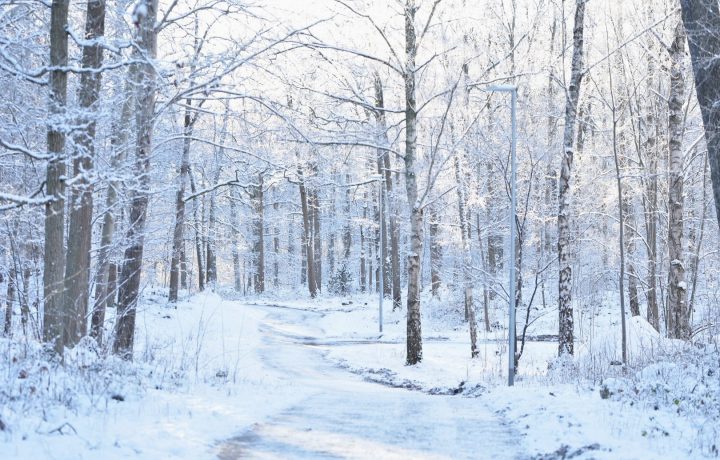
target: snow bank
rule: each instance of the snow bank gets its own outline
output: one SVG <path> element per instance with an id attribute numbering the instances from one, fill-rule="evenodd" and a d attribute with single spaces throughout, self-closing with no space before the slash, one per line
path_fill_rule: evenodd
<path id="1" fill-rule="evenodd" d="M 176 309 L 166 304 L 163 296 L 149 292 L 138 309 L 135 360 L 129 363 L 107 355 L 88 339 L 68 352 L 65 366 L 47 359 L 38 345 L 0 338 L 0 455 L 2 459 L 58 458 L 148 459 L 213 458 L 215 442 L 229 437 L 287 406 L 304 396 L 283 383 L 279 375 L 263 367 L 256 352 L 263 339 L 257 327 L 263 313 L 234 302 L 226 302 L 213 293 L 198 295 L 178 304 Z"/>

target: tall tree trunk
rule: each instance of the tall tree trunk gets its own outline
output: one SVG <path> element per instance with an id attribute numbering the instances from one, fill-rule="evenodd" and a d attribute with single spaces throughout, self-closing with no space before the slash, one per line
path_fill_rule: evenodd
<path id="1" fill-rule="evenodd" d="M 439 223 L 436 209 L 434 205 L 428 206 L 428 229 L 430 249 L 430 267 L 431 289 L 432 296 L 437 298 L 439 296 L 439 292 L 442 282 L 440 274 L 442 266 L 442 259 L 443 253 L 439 235 Z"/>
<path id="2" fill-rule="evenodd" d="M 548 96 L 547 139 L 547 154 L 544 191 L 544 199 L 546 208 L 548 215 L 552 215 L 554 201 L 553 197 L 557 195 L 557 171 L 554 164 L 555 156 L 553 152 L 556 145 L 555 141 L 557 132 L 557 119 L 555 115 L 556 93 L 555 75 L 553 75 L 554 69 L 550 70 L 547 85 Z M 544 221 L 543 240 L 543 252 L 551 257 L 553 237 L 552 219 L 547 217 Z M 555 38 L 557 30 L 557 19 L 554 11 L 551 28 L 550 46 L 549 55 L 555 56 Z"/>
<path id="3" fill-rule="evenodd" d="M 423 251 L 423 213 L 418 190 L 416 171 L 417 122 L 416 85 L 416 60 L 417 48 L 415 24 L 415 14 L 417 10 L 414 0 L 406 0 L 405 11 L 405 42 L 406 60 L 404 72 L 405 96 L 405 153 L 404 158 L 406 191 L 408 203 L 410 207 L 410 250 L 407 258 L 408 272 L 407 313 L 407 365 L 413 365 L 422 361 L 422 347 L 420 299 L 421 256 Z"/>
<path id="4" fill-rule="evenodd" d="M 180 285 L 181 289 L 188 289 L 188 276 L 187 258 L 185 245 L 184 244 L 181 250 L 180 259 Z"/>
<path id="5" fill-rule="evenodd" d="M 350 187 L 345 187 L 345 201 L 344 205 L 345 223 L 343 230 L 343 237 L 342 241 L 343 245 L 343 261 L 346 265 L 351 257 L 352 237 L 352 229 L 351 222 L 352 224 L 351 207 L 351 191 Z M 350 175 L 346 175 L 346 183 L 350 183 Z"/>
<path id="6" fill-rule="evenodd" d="M 626 187 L 623 191 L 622 203 L 624 220 L 623 224 L 625 251 L 627 262 L 628 291 L 630 311 L 632 316 L 640 316 L 640 311 L 638 289 L 638 283 L 637 285 L 638 276 L 635 264 L 632 259 L 635 248 L 634 238 L 635 226 L 634 210 L 631 206 L 629 192 Z M 621 168 L 623 164 L 621 155 Z"/>
<path id="7" fill-rule="evenodd" d="M 617 108 L 614 95 L 613 76 L 610 65 L 608 68 L 608 72 L 610 91 L 612 118 L 612 143 L 614 160 L 616 172 L 617 197 L 619 229 L 619 241 L 620 263 L 618 276 L 619 284 L 619 293 L 621 320 L 621 343 L 622 363 L 627 364 L 627 339 L 625 298 L 624 286 L 625 278 L 626 256 L 625 250 L 626 246 L 625 240 L 627 236 L 625 232 L 625 224 L 626 220 L 624 214 L 622 181 L 618 134 L 618 125 Z"/>
<path id="8" fill-rule="evenodd" d="M 101 233 L 101 240 L 98 255 L 95 294 L 91 323 L 90 335 L 101 345 L 103 341 L 103 329 L 108 296 L 114 296 L 116 292 L 109 290 L 110 247 L 113 241 L 115 230 L 115 208 L 118 203 L 118 195 L 121 181 L 111 179 L 107 191 Z M 133 86 L 137 69 L 136 65 L 131 65 L 127 73 L 124 93 L 125 97 L 119 119 L 114 127 L 111 142 L 113 152 L 111 162 L 111 168 L 116 171 L 125 159 L 129 136 L 132 111 L 135 101 L 135 90 Z"/>
<path id="9" fill-rule="evenodd" d="M 216 209 L 217 191 L 210 192 L 209 200 L 207 236 L 206 257 L 207 279 L 208 284 L 214 291 L 217 281 L 217 264 L 215 247 L 217 243 L 216 226 Z M 216 159 L 214 181 L 215 184 L 219 183 L 221 169 L 218 157 Z"/>
<path id="10" fill-rule="evenodd" d="M 380 277 L 380 270 L 382 270 L 383 283 L 382 287 L 383 293 L 383 297 L 388 297 L 391 295 L 390 270 L 390 266 L 388 254 L 388 247 L 387 218 L 385 206 L 385 187 L 383 183 L 380 183 L 380 189 L 376 207 L 377 211 L 378 229 L 376 233 L 377 240 L 376 249 L 379 259 L 376 278 L 379 285 Z M 378 174 L 382 174 L 382 163 L 381 158 L 378 158 L 377 165 L 377 170 Z M 381 288 L 378 285 L 378 290 Z"/>
<path id="11" fill-rule="evenodd" d="M 315 279 L 317 292 L 322 290 L 322 249 L 321 226 L 321 211 L 319 202 L 318 189 L 312 189 L 309 194 L 311 199 L 310 204 L 311 204 L 313 228 L 312 232 L 314 241 L 313 244 L 315 268 Z"/>
<path id="12" fill-rule="evenodd" d="M 390 275 L 385 277 L 386 294 L 391 292 L 393 300 L 393 310 L 401 307 L 401 294 L 398 225 L 395 197 L 393 190 L 393 183 L 390 152 L 386 149 L 378 149 L 378 172 L 384 176 L 385 210 L 386 219 L 383 223 L 386 227 L 384 231 L 386 244 L 384 259 L 387 263 L 387 245 L 389 244 L 390 255 L 389 260 L 389 267 L 386 267 L 386 273 Z M 385 112 L 383 85 L 379 73 L 375 72 L 374 79 L 376 118 L 378 125 L 378 131 L 379 145 L 386 146 L 388 142 L 387 137 L 387 126 Z"/>
<path id="13" fill-rule="evenodd" d="M 217 190 L 212 190 L 209 195 L 206 256 L 207 278 L 207 282 L 214 291 L 217 283 L 217 257 L 216 253 L 217 241 Z M 213 165 L 214 169 L 213 184 L 219 184 L 222 170 L 222 162 L 221 158 L 224 156 L 224 147 L 227 136 L 227 128 L 229 116 L 229 109 L 227 101 L 225 104 L 225 112 L 222 121 L 219 142 L 214 151 L 215 156 Z"/>
<path id="14" fill-rule="evenodd" d="M 368 291 L 369 292 L 373 292 L 373 288 L 374 282 L 373 284 L 374 270 L 373 263 L 374 259 L 373 246 L 373 238 L 368 237 L 367 240 L 367 256 L 366 260 L 367 264 Z"/>
<path id="15" fill-rule="evenodd" d="M 386 153 L 383 158 L 385 181 L 386 197 L 385 195 L 386 212 L 389 216 L 389 229 L 388 229 L 390 244 L 390 265 L 393 305 L 393 310 L 401 308 L 402 304 L 399 239 L 399 227 L 397 210 L 398 210 L 391 170 L 391 162 L 389 153 Z"/>
<path id="16" fill-rule="evenodd" d="M 243 295 L 246 295 L 248 290 L 251 286 L 252 278 L 248 273 L 247 267 L 248 263 L 247 264 L 247 259 L 243 259 Z"/>
<path id="17" fill-rule="evenodd" d="M 294 269 L 296 260 L 295 256 L 296 252 L 295 242 L 295 221 L 294 216 L 291 216 L 287 226 L 287 247 L 288 261 L 293 268 L 292 273 L 296 273 Z M 293 285 L 295 284 L 295 280 L 292 276 L 288 279 L 290 279 Z M 301 272 L 305 271 L 304 270 L 304 264 L 301 268 Z"/>
<path id="18" fill-rule="evenodd" d="M 304 180 L 300 172 L 299 188 L 303 220 L 303 253 L 305 257 L 306 265 L 306 273 L 309 291 L 312 298 L 317 297 L 317 284 L 315 276 L 315 270 L 316 268 L 314 258 L 312 223 L 310 213 L 310 206 L 308 194 Z"/>
<path id="19" fill-rule="evenodd" d="M 185 244 L 184 236 L 185 218 L 185 195 L 190 172 L 190 154 L 192 130 L 192 118 L 191 113 L 192 99 L 187 99 L 183 121 L 183 146 L 180 167 L 178 177 L 178 187 L 176 193 L 175 223 L 173 234 L 171 262 L 170 273 L 169 302 L 176 302 L 178 299 L 178 292 L 180 281 L 181 260 Z"/>
<path id="20" fill-rule="evenodd" d="M 301 274 L 301 284 L 305 285 L 308 281 L 308 275 L 307 270 L 308 264 L 306 248 L 306 242 L 305 244 L 306 239 L 304 227 L 303 226 L 301 233 L 301 271 L 300 276 Z"/>
<path id="21" fill-rule="evenodd" d="M 685 277 L 685 263 L 683 251 L 684 171 L 682 144 L 683 130 L 683 108 L 685 84 L 684 80 L 683 63 L 685 52 L 685 35 L 682 23 L 677 23 L 674 40 L 670 49 L 671 68 L 670 73 L 670 92 L 668 101 L 669 163 L 668 206 L 669 206 L 668 243 L 670 265 L 668 277 L 668 296 L 667 300 L 668 322 L 668 335 L 673 338 L 690 339 L 689 311 L 687 303 L 687 287 Z"/>
<path id="22" fill-rule="evenodd" d="M 711 175 L 716 212 L 716 217 L 720 224 L 720 103 L 720 84 L 720 60 L 716 58 L 720 53 L 720 8 L 716 0 L 681 0 L 682 19 L 686 30 L 693 69 L 696 93 L 702 116 Z"/>
<path id="23" fill-rule="evenodd" d="M 487 239 L 487 257 L 489 268 L 489 272 L 494 275 L 503 269 L 503 259 L 504 255 L 503 244 L 503 236 L 495 233 L 495 227 L 490 224 Z M 487 187 L 487 195 L 491 201 L 490 206 L 487 206 L 487 222 L 492 223 L 494 219 L 494 210 L 492 204 L 496 199 L 495 195 L 496 191 L 494 179 L 497 175 L 495 172 L 492 162 L 487 162 L 487 179 L 486 183 Z M 491 292 L 491 299 L 494 298 L 494 292 Z"/>
<path id="24" fill-rule="evenodd" d="M 76 148 L 73 157 L 73 172 L 77 179 L 71 188 L 69 226 L 69 237 L 67 243 L 67 253 L 64 286 L 64 309 L 66 313 L 64 320 L 65 346 L 75 346 L 87 332 L 87 325 L 89 297 L 90 255 L 92 238 L 93 186 L 88 177 L 92 172 L 95 153 L 95 142 L 97 118 L 97 108 L 102 74 L 98 71 L 82 72 L 79 93 L 81 113 L 78 125 L 86 127 L 75 134 L 74 144 Z M 105 0 L 88 0 L 86 15 L 85 38 L 88 42 L 83 48 L 82 68 L 92 70 L 101 68 L 103 59 L 103 49 L 98 40 L 104 35 L 105 15 Z"/>
<path id="25" fill-rule="evenodd" d="M 12 333 L 12 325 L 13 305 L 15 301 L 15 297 L 17 281 L 17 272 L 13 267 L 8 270 L 8 277 L 6 296 L 6 307 L 5 311 L 3 332 L 6 337 L 10 337 Z"/>
<path id="26" fill-rule="evenodd" d="M 206 273 L 204 269 L 203 258 L 202 231 L 202 223 L 199 219 L 198 214 L 200 204 L 197 195 L 193 199 L 193 215 L 195 231 L 195 249 L 197 261 L 198 273 L 198 281 L 199 283 L 198 288 L 201 292 L 205 290 L 205 275 Z M 197 189 L 192 171 L 189 168 L 188 173 L 190 181 L 191 191 L 194 196 L 197 192 Z"/>
<path id="27" fill-rule="evenodd" d="M 335 225 L 331 224 L 328 236 L 327 250 L 328 270 L 329 276 L 332 277 L 335 273 L 335 267 L 336 263 L 335 254 L 335 242 L 336 240 Z M 337 211 L 336 200 L 337 190 L 333 187 L 331 194 L 330 213 L 331 216 L 335 216 Z M 334 173 L 332 177 L 335 177 Z"/>
<path id="28" fill-rule="evenodd" d="M 18 260 L 18 253 L 16 243 L 16 238 L 17 230 L 11 230 L 8 224 L 8 229 L 7 236 L 10 243 L 11 255 L 11 262 L 7 264 L 7 277 L 8 281 L 6 293 L 6 307 L 5 311 L 3 332 L 5 337 L 10 337 L 12 334 L 12 326 L 13 306 L 15 299 L 18 286 L 19 267 Z"/>
<path id="29" fill-rule="evenodd" d="M 699 235 L 696 236 L 694 230 L 690 235 L 690 239 L 691 245 L 689 249 L 692 251 L 691 258 L 691 286 L 688 304 L 688 309 L 691 319 L 694 311 L 694 301 L 697 288 L 698 274 L 700 258 L 700 252 L 704 238 L 705 225 L 707 214 L 707 182 L 708 158 L 706 154 L 703 169 L 702 180 L 701 213 L 699 225 Z"/>
<path id="30" fill-rule="evenodd" d="M 382 173 L 385 179 L 383 185 L 385 192 L 385 211 L 389 218 L 387 223 L 390 227 L 385 230 L 385 243 L 387 247 L 389 235 L 390 253 L 390 266 L 387 270 L 391 273 L 391 283 L 385 283 L 388 289 L 392 289 L 393 310 L 401 307 L 402 297 L 400 282 L 400 248 L 398 218 L 396 210 L 397 207 L 393 190 L 393 183 L 390 153 L 387 149 L 382 149 L 382 152 L 378 151 L 381 156 L 382 161 L 378 163 L 378 172 Z M 387 122 L 385 116 L 385 100 L 380 74 L 375 72 L 375 103 L 378 126 L 379 145 L 387 145 Z M 384 260 L 388 259 L 386 254 Z"/>
<path id="31" fill-rule="evenodd" d="M 656 70 L 655 55 L 655 40 L 651 38 L 649 43 L 648 64 L 647 91 L 649 100 L 647 104 L 642 133 L 644 137 L 643 150 L 645 154 L 646 173 L 645 186 L 645 219 L 648 273 L 647 284 L 647 320 L 659 332 L 659 315 L 657 285 L 658 278 L 657 273 L 658 262 L 657 235 L 658 211 L 658 159 L 659 153 L 657 147 L 658 125 L 657 120 L 656 105 L 653 100 L 656 89 L 655 76 Z"/>
<path id="32" fill-rule="evenodd" d="M 279 286 L 279 279 L 280 243 L 280 227 L 276 224 L 279 220 L 279 204 L 276 198 L 273 204 L 274 216 L 274 220 L 275 224 L 273 228 L 273 250 L 274 254 L 273 261 L 273 286 L 276 290 Z"/>
<path id="33" fill-rule="evenodd" d="M 230 193 L 230 221 L 231 249 L 233 262 L 234 288 L 236 292 L 241 292 L 242 288 L 241 269 L 239 247 L 239 225 L 237 207 L 237 202 L 239 199 L 236 187 L 232 187 Z"/>
<path id="34" fill-rule="evenodd" d="M 53 70 L 49 73 L 49 118 L 47 136 L 47 144 L 50 157 L 47 167 L 45 188 L 47 195 L 53 198 L 45 206 L 45 226 L 43 288 L 44 300 L 43 339 L 61 356 L 64 348 L 63 342 L 64 314 L 63 308 L 64 272 L 65 255 L 64 250 L 65 190 L 65 121 L 67 98 L 67 74 L 64 69 L 68 62 L 68 35 L 67 35 L 69 0 L 52 0 L 51 7 L 50 46 L 50 66 Z"/>
<path id="35" fill-rule="evenodd" d="M 472 266 L 470 248 L 470 240 L 471 236 L 467 213 L 467 202 L 464 185 L 460 173 L 459 153 L 455 153 L 454 168 L 456 184 L 456 189 L 458 201 L 458 209 L 463 255 L 463 282 L 464 292 L 465 320 L 468 321 L 471 347 L 471 358 L 478 357 L 477 342 L 477 327 L 475 315 L 475 308 L 473 302 L 473 293 Z"/>
<path id="36" fill-rule="evenodd" d="M 21 318 L 21 323 L 24 337 L 27 337 L 28 333 L 28 325 L 31 316 L 30 303 L 29 301 L 30 297 L 30 292 L 31 268 L 30 263 L 26 260 L 22 272 L 22 292 L 20 296 Z"/>
<path id="37" fill-rule="evenodd" d="M 140 286 L 144 246 L 144 236 L 150 185 L 150 159 L 152 144 L 153 121 L 156 93 L 155 68 L 151 61 L 156 58 L 157 45 L 155 24 L 157 16 L 157 0 L 143 0 L 136 8 L 135 14 L 138 19 L 138 34 L 136 38 L 138 50 L 135 54 L 137 59 L 145 59 L 138 67 L 136 110 L 136 125 L 137 135 L 135 173 L 139 185 L 133 192 L 130 211 L 130 221 L 127 237 L 129 245 L 124 254 L 124 261 L 121 273 L 117 321 L 113 351 L 125 359 L 131 359 L 133 350 L 136 310 Z"/>
<path id="38" fill-rule="evenodd" d="M 560 171 L 558 201 L 559 205 L 558 220 L 559 295 L 559 355 L 574 353 L 574 327 L 572 297 L 572 263 L 570 259 L 571 250 L 570 201 L 571 197 L 570 184 L 574 152 L 575 129 L 581 82 L 584 74 L 583 50 L 584 20 L 585 7 L 587 0 L 576 0 L 576 6 L 573 36 L 573 53 L 570 80 L 566 95 L 565 124 L 563 142 L 564 148 Z"/>
<path id="39" fill-rule="evenodd" d="M 486 333 L 491 331 L 489 315 L 489 301 L 488 284 L 487 280 L 483 280 L 483 308 L 485 328 Z M 483 253 L 483 241 L 480 224 L 480 215 L 478 211 L 476 215 L 477 235 L 479 246 L 480 257 L 482 262 L 482 268 L 484 273 L 487 273 L 488 268 L 486 259 Z"/>
<path id="40" fill-rule="evenodd" d="M 21 267 L 17 245 L 17 224 L 13 231 L 8 224 L 7 229 L 8 229 L 7 236 L 10 244 L 11 256 L 11 262 L 7 264 L 8 278 L 8 282 L 6 294 L 6 306 L 4 328 L 4 335 L 8 337 L 12 336 L 12 327 L 13 305 L 16 295 L 21 307 L 21 320 L 24 334 L 26 330 L 27 317 L 29 316 L 29 310 L 27 306 L 27 300 L 23 294 L 22 289 L 27 292 L 27 282 L 23 277 L 24 285 L 22 286 L 18 278 L 25 275 L 21 273 Z"/>
<path id="41" fill-rule="evenodd" d="M 258 185 L 254 187 L 252 198 L 255 213 L 254 226 L 255 240 L 253 250 L 255 265 L 255 293 L 263 293 L 265 289 L 265 262 L 264 239 L 264 186 L 262 173 L 258 178 Z"/>
<path id="42" fill-rule="evenodd" d="M 208 198 L 207 194 L 203 194 L 199 199 L 200 203 L 200 222 L 199 226 L 200 232 L 200 241 L 201 245 L 200 248 L 204 262 L 205 271 L 204 272 L 205 287 L 208 287 L 207 255 L 208 245 L 208 228 L 206 216 L 208 209 Z M 200 175 L 205 176 L 204 170 Z"/>
<path id="43" fill-rule="evenodd" d="M 657 295 L 657 183 L 657 158 L 653 152 L 648 165 L 648 172 L 649 178 L 646 185 L 645 216 L 646 234 L 648 261 L 648 267 L 647 290 L 646 294 L 647 300 L 647 321 L 657 330 L 659 330 L 659 313 Z M 654 134 L 650 134 L 649 137 L 654 137 Z"/>
<path id="44" fill-rule="evenodd" d="M 117 280 L 119 269 L 118 264 L 110 264 L 108 268 L 107 287 L 107 294 L 105 297 L 105 310 L 115 308 L 116 306 L 116 300 L 118 292 Z"/>
<path id="45" fill-rule="evenodd" d="M 622 187 L 622 195 L 619 202 L 620 210 L 623 219 L 620 225 L 622 225 L 624 261 L 627 278 L 629 305 L 631 316 L 640 316 L 640 310 L 638 288 L 638 275 L 633 255 L 636 248 L 637 227 L 633 202 L 633 195 L 628 187 Z M 616 165 L 619 169 L 618 173 L 620 177 L 627 172 L 628 165 L 628 156 L 627 152 L 628 140 L 624 129 L 619 129 L 617 125 L 620 121 L 615 117 L 618 106 L 613 102 L 614 106 L 613 110 L 615 121 L 613 127 L 614 145 L 616 144 L 617 152 Z M 617 67 L 621 75 L 619 87 L 622 94 L 629 95 L 627 85 L 623 82 L 627 79 L 622 55 L 618 53 L 615 58 Z M 617 33 L 622 34 L 622 30 L 620 27 Z M 612 93 L 614 102 L 614 93 Z"/>
<path id="46" fill-rule="evenodd" d="M 360 232 L 360 288 L 363 293 L 367 292 L 367 284 L 366 261 L 365 243 L 364 226 L 362 223 L 359 230 Z M 367 192 L 364 192 L 363 209 L 363 222 L 365 222 L 367 218 L 367 199 L 368 197 Z"/>

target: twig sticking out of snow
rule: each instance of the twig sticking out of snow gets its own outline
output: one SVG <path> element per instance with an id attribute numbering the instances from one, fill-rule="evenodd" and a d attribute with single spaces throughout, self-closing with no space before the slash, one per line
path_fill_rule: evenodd
<path id="1" fill-rule="evenodd" d="M 61 435 L 65 435 L 67 433 L 63 432 L 64 427 L 70 428 L 75 435 L 77 435 L 78 434 L 76 429 L 69 423 L 65 422 L 58 427 L 48 432 L 47 434 L 51 434 L 55 432 L 57 432 L 61 434 Z"/>

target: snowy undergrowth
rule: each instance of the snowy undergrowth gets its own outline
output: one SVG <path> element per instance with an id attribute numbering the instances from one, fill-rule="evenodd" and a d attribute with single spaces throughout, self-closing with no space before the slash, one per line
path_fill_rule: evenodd
<path id="1" fill-rule="evenodd" d="M 78 415 L 107 410 L 109 405 L 124 401 L 129 398 L 139 398 L 149 385 L 162 386 L 179 382 L 178 375 L 168 375 L 167 369 L 160 370 L 151 363 L 129 363 L 104 353 L 93 340 L 86 339 L 66 354 L 64 366 L 57 358 L 53 357 L 35 341 L 0 339 L 0 359 L 2 363 L 0 378 L 0 427 L 8 434 L 19 433 L 24 437 L 28 436 L 27 431 L 64 434 L 75 430 L 72 425 L 62 421 L 63 413 Z"/>
<path id="2" fill-rule="evenodd" d="M 224 300 L 212 293 L 197 295 L 177 304 L 177 309 L 165 303 L 163 292 L 146 292 L 138 310 L 134 361 L 128 362 L 117 359 L 87 339 L 74 349 L 67 352 L 65 365 L 49 359 L 36 343 L 5 339 L 0 342 L 0 457 L 4 459 L 54 458 L 105 459 L 137 458 L 141 459 L 212 458 L 215 444 L 302 397 L 282 383 L 280 377 L 263 368 L 258 352 L 262 338 L 257 326 L 264 314 Z"/>
<path id="3" fill-rule="evenodd" d="M 326 356 L 338 365 L 378 383 L 436 394 L 451 394 L 482 399 L 521 434 L 527 451 L 539 458 L 621 458 L 625 459 L 717 457 L 720 420 L 720 356 L 716 344 L 686 346 L 683 342 L 664 339 L 642 318 L 628 318 L 628 366 L 619 366 L 621 358 L 619 318 L 605 310 L 587 312 L 574 359 L 565 362 L 556 360 L 557 344 L 553 341 L 527 341 L 514 388 L 506 388 L 507 370 L 506 329 L 496 327 L 485 333 L 483 323 L 478 326 L 479 358 L 470 359 L 467 325 L 463 323 L 456 299 L 450 296 L 443 300 L 427 298 L 423 310 L 424 361 L 414 366 L 405 366 L 405 311 L 385 311 L 385 331 L 380 335 L 377 330 L 377 302 L 374 298 L 314 300 L 311 304 L 295 301 L 289 302 L 295 307 L 321 310 L 325 314 L 319 321 L 327 336 Z M 528 333 L 536 337 L 554 333 L 552 315 L 545 315 Z"/>
<path id="4" fill-rule="evenodd" d="M 597 387 L 601 398 L 619 402 L 626 405 L 637 406 L 650 416 L 648 425 L 640 430 L 641 436 L 654 437 L 671 437 L 674 427 L 665 423 L 655 415 L 661 412 L 677 416 L 690 424 L 694 433 L 694 439 L 690 444 L 692 451 L 715 457 L 720 455 L 720 353 L 716 343 L 703 346 L 689 345 L 680 349 L 658 350 L 654 360 L 641 366 L 631 367 L 621 375 L 604 379 Z"/>

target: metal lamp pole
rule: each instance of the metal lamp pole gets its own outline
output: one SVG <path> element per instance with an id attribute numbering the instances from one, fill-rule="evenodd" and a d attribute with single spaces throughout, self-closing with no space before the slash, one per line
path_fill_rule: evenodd
<path id="1" fill-rule="evenodd" d="M 382 178 L 378 181 L 379 187 L 379 209 L 380 241 L 380 250 L 378 251 L 379 265 L 379 324 L 379 333 L 383 334 L 383 310 L 385 275 L 384 271 L 385 261 L 383 257 L 385 245 L 385 233 L 382 228 L 383 226 L 382 222 L 384 214 L 384 193 L 383 180 Z"/>
<path id="2" fill-rule="evenodd" d="M 498 85 L 488 87 L 486 91 L 497 92 L 509 92 L 511 95 L 511 201 L 510 224 L 511 229 L 509 275 L 509 334 L 508 385 L 513 387 L 515 372 L 516 334 L 516 269 L 515 246 L 517 230 L 516 225 L 516 154 L 517 134 L 516 119 L 517 87 L 513 85 Z"/>

